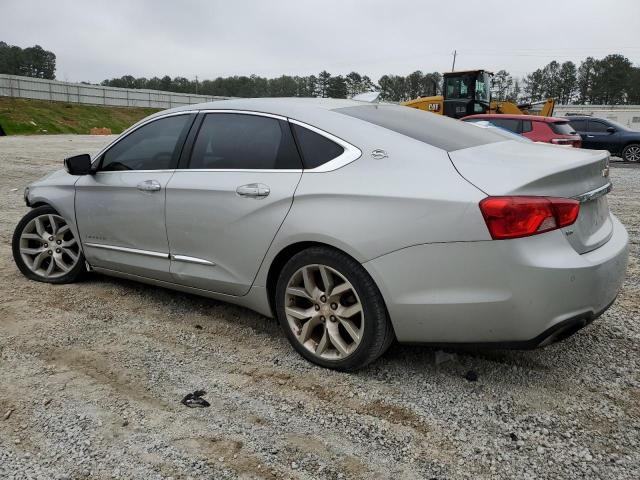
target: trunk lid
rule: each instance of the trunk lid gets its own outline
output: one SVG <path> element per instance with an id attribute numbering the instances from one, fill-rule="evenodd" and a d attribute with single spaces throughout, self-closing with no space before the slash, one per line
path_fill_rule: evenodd
<path id="1" fill-rule="evenodd" d="M 609 156 L 608 151 L 583 150 L 550 145 L 507 141 L 449 152 L 450 157 L 455 167 L 464 178 L 490 196 L 515 195 L 549 196 L 579 199 L 581 203 L 580 211 L 577 221 L 572 225 L 563 229 L 569 242 L 578 253 L 585 253 L 601 246 L 610 238 L 613 228 L 606 196 L 609 190 L 610 182 L 608 174 Z"/>

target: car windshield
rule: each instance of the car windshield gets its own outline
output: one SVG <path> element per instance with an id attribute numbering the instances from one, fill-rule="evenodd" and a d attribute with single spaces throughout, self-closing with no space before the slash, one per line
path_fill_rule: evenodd
<path id="1" fill-rule="evenodd" d="M 476 100 L 481 102 L 488 103 L 490 102 L 489 75 L 484 71 L 476 80 Z"/>
<path id="2" fill-rule="evenodd" d="M 475 79 L 475 75 L 467 74 L 468 75 L 450 76 L 445 78 L 445 82 L 446 98 L 451 99 L 471 99 L 471 94 L 473 83 Z"/>

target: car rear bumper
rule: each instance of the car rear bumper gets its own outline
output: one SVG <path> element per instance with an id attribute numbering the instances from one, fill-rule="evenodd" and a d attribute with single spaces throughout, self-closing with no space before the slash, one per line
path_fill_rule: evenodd
<path id="1" fill-rule="evenodd" d="M 612 215 L 613 234 L 607 243 L 588 253 L 578 254 L 559 230 L 531 237 L 502 241 L 463 242 L 419 245 L 392 252 L 363 264 L 378 284 L 385 300 L 398 341 L 414 343 L 489 343 L 512 347 L 534 347 L 568 335 L 593 320 L 613 302 L 624 280 L 628 255 L 628 235 L 623 225 Z"/>

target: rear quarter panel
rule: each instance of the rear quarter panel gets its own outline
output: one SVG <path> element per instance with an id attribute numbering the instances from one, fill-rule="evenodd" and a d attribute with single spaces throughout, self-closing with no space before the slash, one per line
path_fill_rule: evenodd
<path id="1" fill-rule="evenodd" d="M 308 241 L 324 243 L 341 249 L 362 263 L 387 253 L 413 245 L 442 242 L 484 240 L 490 238 L 477 204 L 485 195 L 458 174 L 445 151 L 379 127 L 358 120 L 365 126 L 344 139 L 362 150 L 363 154 L 359 159 L 335 171 L 322 173 L 304 172 L 294 197 L 292 208 L 275 238 L 256 280 L 256 285 L 265 285 L 268 268 L 276 254 L 293 243 Z M 370 154 L 375 148 L 387 151 L 388 158 L 374 159 Z"/>

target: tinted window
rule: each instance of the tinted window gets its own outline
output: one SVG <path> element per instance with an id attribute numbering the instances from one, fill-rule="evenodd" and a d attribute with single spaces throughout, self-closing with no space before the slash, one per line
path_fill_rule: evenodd
<path id="1" fill-rule="evenodd" d="M 587 121 L 585 120 L 572 120 L 571 119 L 570 124 L 574 129 L 576 131 L 586 131 Z"/>
<path id="2" fill-rule="evenodd" d="M 532 131 L 532 122 L 529 120 L 523 120 L 522 123 L 522 133 L 526 133 Z"/>
<path id="3" fill-rule="evenodd" d="M 576 133 L 574 127 L 568 122 L 556 122 L 552 123 L 548 123 L 550 127 L 555 134 L 571 135 Z"/>
<path id="4" fill-rule="evenodd" d="M 189 168 L 196 169 L 301 169 L 301 164 L 292 135 L 287 123 L 273 118 L 254 115 L 240 114 L 214 113 L 205 116 L 193 148 Z"/>
<path id="5" fill-rule="evenodd" d="M 192 117 L 188 115 L 177 115 L 154 121 L 135 130 L 104 153 L 102 160 L 100 170 L 105 171 L 136 170 L 158 170 L 174 168 L 188 128 Z"/>
<path id="6" fill-rule="evenodd" d="M 519 120 L 515 119 L 490 118 L 489 121 L 493 124 L 500 127 L 510 131 L 514 133 L 519 133 Z"/>
<path id="7" fill-rule="evenodd" d="M 590 120 L 589 121 L 588 130 L 589 132 L 602 133 L 606 133 L 609 126 L 609 125 L 606 124 L 601 122 Z"/>
<path id="8" fill-rule="evenodd" d="M 451 151 L 497 142 L 505 141 L 505 137 L 485 129 L 466 124 L 457 120 L 408 107 L 391 105 L 361 105 L 349 107 L 339 108 L 334 111 L 366 121 L 444 150 Z"/>
<path id="9" fill-rule="evenodd" d="M 343 147 L 325 137 L 299 125 L 291 124 L 295 132 L 297 142 L 302 155 L 305 168 L 310 169 L 317 167 L 341 155 L 344 151 Z"/>

